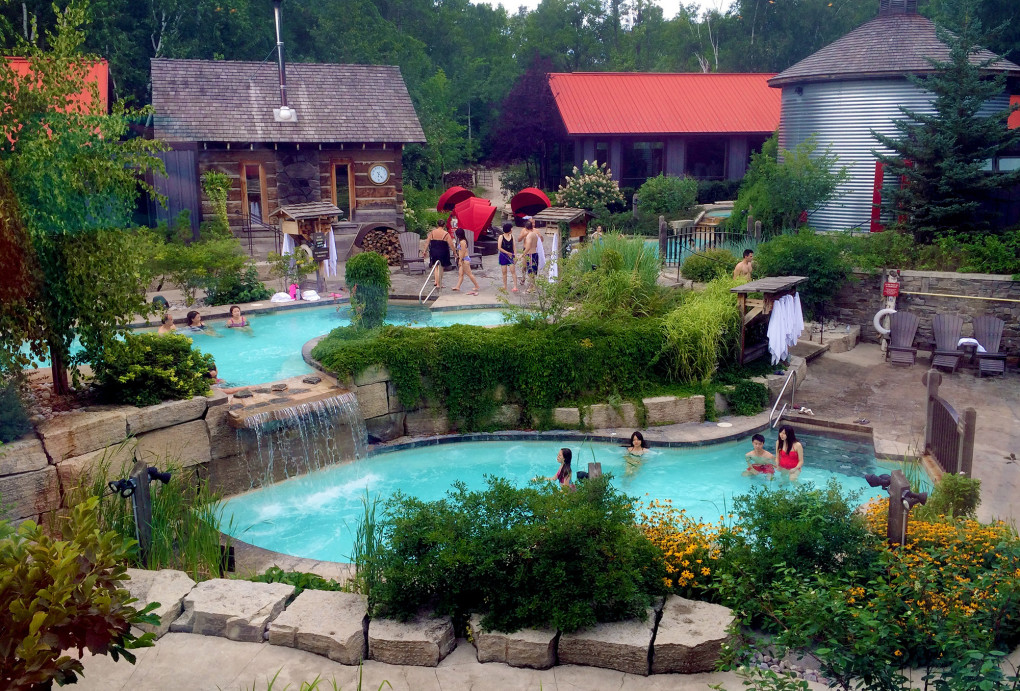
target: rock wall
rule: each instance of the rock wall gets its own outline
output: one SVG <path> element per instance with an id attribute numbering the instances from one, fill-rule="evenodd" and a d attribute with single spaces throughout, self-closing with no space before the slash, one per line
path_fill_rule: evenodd
<path id="1" fill-rule="evenodd" d="M 1005 321 L 1002 347 L 1011 355 L 1016 355 L 1020 349 L 1020 282 L 1014 281 L 1008 276 L 1000 275 L 913 271 L 903 270 L 900 279 L 900 295 L 897 301 L 897 309 L 909 311 L 920 316 L 920 326 L 914 344 L 923 349 L 934 349 L 932 322 L 935 313 L 960 314 L 964 319 L 963 336 L 972 336 L 972 318 L 985 314 L 996 316 Z M 859 272 L 854 275 L 855 280 L 842 289 L 833 302 L 829 317 L 844 323 L 861 325 L 861 340 L 878 343 L 879 335 L 873 325 L 873 316 L 883 307 L 882 286 L 883 278 L 881 274 L 867 274 Z M 1002 298 L 1013 302 L 973 298 Z M 909 293 L 930 293 L 919 295 Z"/>
<path id="2" fill-rule="evenodd" d="M 185 467 L 208 463 L 215 458 L 223 458 L 236 453 L 235 431 L 226 422 L 226 394 L 215 393 L 210 396 L 170 402 L 144 408 L 129 406 L 98 406 L 81 409 L 40 423 L 34 435 L 0 447 L 0 504 L 5 507 L 4 517 L 18 521 L 26 519 L 40 520 L 42 515 L 59 507 L 63 495 L 94 467 L 105 461 L 117 473 L 132 465 L 135 458 L 163 468 L 168 462 Z"/>

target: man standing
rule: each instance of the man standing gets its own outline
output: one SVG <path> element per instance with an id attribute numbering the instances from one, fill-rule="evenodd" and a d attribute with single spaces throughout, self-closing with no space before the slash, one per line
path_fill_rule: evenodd
<path id="1" fill-rule="evenodd" d="M 539 266 L 539 261 L 538 242 L 539 234 L 533 229 L 533 225 L 531 221 L 527 221 L 525 225 L 525 231 L 528 233 L 525 240 L 524 249 L 524 253 L 526 264 L 526 275 L 530 283 L 527 293 L 534 292 Z"/>
<path id="2" fill-rule="evenodd" d="M 747 280 L 751 280 L 753 259 L 753 250 L 749 249 L 745 249 L 743 253 L 743 259 L 735 267 L 733 273 L 733 278 L 745 277 Z"/>

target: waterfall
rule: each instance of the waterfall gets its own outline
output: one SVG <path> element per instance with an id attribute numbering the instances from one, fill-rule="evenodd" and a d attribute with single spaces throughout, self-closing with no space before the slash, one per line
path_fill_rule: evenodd
<path id="1" fill-rule="evenodd" d="M 366 428 L 357 399 L 353 393 L 347 392 L 334 396 L 243 416 L 243 425 L 237 429 L 238 446 L 246 468 L 250 487 L 254 488 L 321 469 L 345 461 L 355 461 L 365 457 L 368 449 Z"/>

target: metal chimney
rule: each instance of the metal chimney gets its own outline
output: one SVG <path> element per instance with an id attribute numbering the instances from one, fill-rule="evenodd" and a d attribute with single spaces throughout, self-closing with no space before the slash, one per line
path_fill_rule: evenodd
<path id="1" fill-rule="evenodd" d="M 278 122 L 297 122 L 297 112 L 288 106 L 287 100 L 284 49 L 282 38 L 282 0 L 273 0 L 277 54 L 278 60 L 281 107 L 273 109 L 274 120 Z"/>
<path id="2" fill-rule="evenodd" d="M 879 16 L 906 14 L 918 14 L 917 4 L 917 0 L 880 0 Z"/>

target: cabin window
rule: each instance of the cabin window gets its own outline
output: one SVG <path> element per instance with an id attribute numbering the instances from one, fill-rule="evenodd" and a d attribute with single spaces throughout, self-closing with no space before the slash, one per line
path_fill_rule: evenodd
<path id="1" fill-rule="evenodd" d="M 623 171 L 620 181 L 621 186 L 639 187 L 648 178 L 657 176 L 663 172 L 664 150 L 664 145 L 662 141 L 637 141 L 624 146 L 622 163 Z"/>
<path id="2" fill-rule="evenodd" d="M 1011 172 L 1020 169 L 1020 157 L 1013 156 L 999 157 L 997 167 L 999 172 Z"/>
<path id="3" fill-rule="evenodd" d="M 720 138 L 690 139 L 687 144 L 686 169 L 687 174 L 698 179 L 721 179 L 725 178 L 727 150 L 727 140 Z"/>
<path id="4" fill-rule="evenodd" d="M 609 142 L 596 142 L 595 149 L 595 162 L 599 165 L 608 164 L 609 158 Z"/>
<path id="5" fill-rule="evenodd" d="M 247 162 L 242 164 L 242 186 L 243 212 L 246 218 L 255 223 L 267 223 L 267 213 L 266 206 L 268 196 L 266 188 L 264 166 L 260 163 Z"/>
<path id="6" fill-rule="evenodd" d="M 354 187 L 351 180 L 352 165 L 350 161 L 334 161 L 332 167 L 332 201 L 343 213 L 343 220 L 350 220 L 354 202 L 353 195 Z"/>

